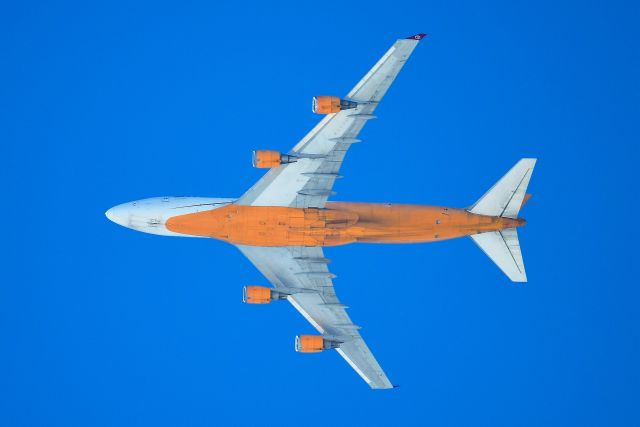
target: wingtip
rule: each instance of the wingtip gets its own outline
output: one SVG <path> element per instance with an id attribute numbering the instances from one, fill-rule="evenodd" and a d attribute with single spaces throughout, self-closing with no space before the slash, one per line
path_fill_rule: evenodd
<path id="1" fill-rule="evenodd" d="M 405 38 L 407 39 L 420 41 L 421 40 L 428 35 L 425 33 L 418 33 L 420 34 L 416 34 Z"/>

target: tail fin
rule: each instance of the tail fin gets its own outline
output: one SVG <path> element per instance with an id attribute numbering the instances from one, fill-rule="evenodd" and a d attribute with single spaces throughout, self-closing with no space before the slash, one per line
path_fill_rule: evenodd
<path id="1" fill-rule="evenodd" d="M 470 213 L 516 219 L 522 206 L 527 199 L 526 191 L 537 159 L 526 158 L 521 160 L 469 209 Z M 527 280 L 516 228 L 508 228 L 503 230 L 483 233 L 470 236 L 476 243 L 513 282 L 526 282 Z"/>

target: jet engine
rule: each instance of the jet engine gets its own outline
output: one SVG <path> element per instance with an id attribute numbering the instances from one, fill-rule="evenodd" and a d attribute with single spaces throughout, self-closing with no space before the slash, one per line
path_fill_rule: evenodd
<path id="1" fill-rule="evenodd" d="M 317 114 L 327 114 L 336 113 L 342 110 L 351 109 L 356 108 L 358 104 L 354 101 L 342 100 L 338 97 L 332 96 L 317 96 L 312 98 L 312 111 Z"/>
<path id="2" fill-rule="evenodd" d="M 324 350 L 338 348 L 341 343 L 340 342 L 326 339 L 322 336 L 316 335 L 300 335 L 295 337 L 295 348 L 296 352 L 307 353 L 315 353 L 320 352 Z"/>
<path id="3" fill-rule="evenodd" d="M 249 304 L 267 304 L 273 301 L 277 300 L 286 299 L 287 295 L 281 292 L 275 291 L 268 287 L 251 285 L 253 286 L 245 286 L 243 289 L 243 302 Z"/>
<path id="4" fill-rule="evenodd" d="M 258 168 L 273 168 L 281 165 L 282 164 L 292 163 L 297 161 L 297 157 L 283 154 L 279 153 L 281 152 L 270 150 L 254 150 L 252 158 L 253 167 Z"/>

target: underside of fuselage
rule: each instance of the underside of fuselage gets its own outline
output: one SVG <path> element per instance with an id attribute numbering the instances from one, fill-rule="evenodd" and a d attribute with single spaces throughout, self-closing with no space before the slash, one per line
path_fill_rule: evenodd
<path id="1" fill-rule="evenodd" d="M 259 246 L 333 246 L 351 243 L 414 243 L 438 241 L 524 225 L 524 220 L 473 214 L 464 209 L 404 204 L 328 202 L 325 209 L 258 206 L 243 206 L 232 203 L 232 199 L 172 198 L 167 197 L 142 200 L 118 206 L 108 215 L 120 217 L 116 221 L 130 228 L 155 234 L 214 238 L 236 244 Z"/>

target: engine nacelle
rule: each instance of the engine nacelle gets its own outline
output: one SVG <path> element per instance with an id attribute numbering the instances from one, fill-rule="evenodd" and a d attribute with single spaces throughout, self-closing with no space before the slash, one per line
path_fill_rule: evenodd
<path id="1" fill-rule="evenodd" d="M 334 341 L 326 339 L 322 336 L 316 335 L 300 335 L 295 337 L 295 348 L 296 352 L 307 353 L 316 353 L 325 350 L 329 349 L 338 348 L 341 343 L 337 341 Z"/>
<path id="2" fill-rule="evenodd" d="M 260 286 L 251 285 L 243 287 L 243 302 L 249 304 L 267 304 L 273 301 L 282 299 L 286 299 L 287 295 L 280 292 L 275 291 L 268 287 Z"/>
<path id="3" fill-rule="evenodd" d="M 273 168 L 281 165 L 282 164 L 293 163 L 298 159 L 294 156 L 286 155 L 274 150 L 255 150 L 253 152 L 252 159 L 253 167 L 258 168 Z"/>
<path id="4" fill-rule="evenodd" d="M 357 103 L 353 101 L 342 100 L 338 97 L 332 96 L 317 96 L 312 99 L 312 111 L 317 114 L 327 114 L 336 113 L 346 109 L 352 109 L 357 107 Z"/>

